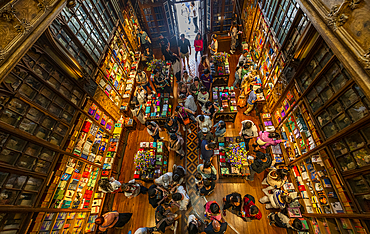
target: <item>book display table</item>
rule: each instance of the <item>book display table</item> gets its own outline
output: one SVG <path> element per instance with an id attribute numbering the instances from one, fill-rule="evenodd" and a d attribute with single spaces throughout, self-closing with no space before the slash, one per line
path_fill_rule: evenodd
<path id="1" fill-rule="evenodd" d="M 220 86 L 214 86 L 212 89 L 212 96 L 213 102 L 219 106 L 220 107 L 220 111 L 216 113 L 215 118 L 215 122 L 222 120 L 225 122 L 234 122 L 237 114 L 237 99 L 236 94 L 234 90 L 234 87 Z"/>
<path id="2" fill-rule="evenodd" d="M 218 149 L 214 151 L 217 156 L 218 154 L 219 168 L 219 172 L 220 178 L 227 177 L 244 177 L 250 175 L 249 166 L 251 161 L 248 158 L 248 153 L 245 149 L 245 143 L 243 142 L 241 137 L 217 137 Z"/>
<path id="3" fill-rule="evenodd" d="M 167 142 L 160 141 L 156 142 L 140 142 L 140 147 L 138 151 L 135 155 L 134 161 L 136 168 L 134 174 L 134 179 L 140 179 L 146 181 L 151 181 L 161 176 L 162 174 L 167 173 L 168 169 L 168 157 Z"/>
<path id="4" fill-rule="evenodd" d="M 213 86 L 228 86 L 229 76 L 230 73 L 229 66 L 228 58 L 230 55 L 226 53 L 220 52 L 213 56 L 212 57 L 213 62 L 211 66 L 211 74 L 213 78 Z"/>

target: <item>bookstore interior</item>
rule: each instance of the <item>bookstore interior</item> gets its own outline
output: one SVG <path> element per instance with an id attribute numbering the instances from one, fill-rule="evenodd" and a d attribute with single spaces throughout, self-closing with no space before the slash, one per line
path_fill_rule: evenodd
<path id="1" fill-rule="evenodd" d="M 1 41 L 0 46 L 0 234 L 130 233 L 134 234 L 169 233 L 191 234 L 196 233 L 261 233 L 370 234 L 370 0 L 203 0 L 193 1 L 155 0 L 0 0 Z M 179 31 L 179 21 L 184 19 L 189 27 L 190 31 Z M 198 32 L 199 39 L 191 38 Z"/>

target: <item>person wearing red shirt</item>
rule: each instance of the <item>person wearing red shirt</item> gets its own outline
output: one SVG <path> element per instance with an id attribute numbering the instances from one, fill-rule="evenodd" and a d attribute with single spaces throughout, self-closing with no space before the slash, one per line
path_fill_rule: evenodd
<path id="1" fill-rule="evenodd" d="M 261 211 L 258 208 L 255 204 L 254 201 L 254 197 L 248 194 L 244 196 L 243 201 L 243 207 L 242 218 L 247 218 L 260 220 L 262 217 Z"/>
<path id="2" fill-rule="evenodd" d="M 202 58 L 203 54 L 203 41 L 201 37 L 201 35 L 199 32 L 196 36 L 195 40 L 194 41 L 194 45 L 196 53 L 195 54 L 195 60 L 197 63 L 197 57 L 199 51 Z"/>

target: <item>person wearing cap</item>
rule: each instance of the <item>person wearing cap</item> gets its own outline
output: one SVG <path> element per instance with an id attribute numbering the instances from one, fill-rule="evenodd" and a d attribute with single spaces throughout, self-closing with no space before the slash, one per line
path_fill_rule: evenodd
<path id="1" fill-rule="evenodd" d="M 154 208 L 155 208 L 160 204 L 167 198 L 168 194 L 168 192 L 163 188 L 154 184 L 150 186 L 148 190 L 148 197 L 150 205 Z"/>
<path id="2" fill-rule="evenodd" d="M 176 190 L 176 193 L 172 194 L 172 200 L 179 206 L 179 210 L 187 210 L 187 209 L 190 199 L 183 186 L 178 186 Z"/>
<path id="3" fill-rule="evenodd" d="M 211 56 L 212 55 L 215 55 L 218 51 L 218 46 L 217 35 L 215 34 L 212 35 L 212 40 L 210 45 L 208 47 L 210 51 Z"/>
<path id="4" fill-rule="evenodd" d="M 201 145 L 203 140 L 207 140 L 207 142 L 211 142 L 215 139 L 213 134 L 207 129 L 209 128 L 201 128 L 201 132 L 200 130 L 197 135 L 198 139 L 198 144 L 197 148 L 201 149 Z"/>
<path id="5" fill-rule="evenodd" d="M 246 178 L 246 180 L 253 181 L 256 173 L 260 174 L 261 173 L 266 169 L 273 165 L 275 162 L 270 155 L 271 154 L 266 153 L 266 154 L 260 151 L 256 151 L 256 157 L 253 161 L 253 163 L 249 166 L 250 168 L 250 176 L 249 174 Z"/>
<path id="6" fill-rule="evenodd" d="M 222 234 L 226 232 L 228 224 L 227 222 L 221 222 L 217 220 L 213 220 L 212 223 L 211 223 L 205 228 L 204 232 L 207 234 Z"/>
<path id="7" fill-rule="evenodd" d="M 206 161 L 210 161 L 214 155 L 214 150 L 217 146 L 218 145 L 214 142 L 208 142 L 207 140 L 203 140 L 201 144 L 201 155 L 202 159 L 206 162 Z"/>
<path id="8" fill-rule="evenodd" d="M 210 71 L 209 69 L 205 69 L 203 74 L 201 75 L 200 80 L 201 80 L 203 85 L 207 90 L 208 91 L 210 91 L 212 86 L 213 78 L 211 74 L 210 75 Z"/>
<path id="9" fill-rule="evenodd" d="M 242 55 L 239 57 L 238 62 L 238 63 L 243 62 L 243 64 L 245 64 L 249 62 L 248 57 L 248 50 L 244 49 L 246 50 L 243 50 Z"/>
<path id="10" fill-rule="evenodd" d="M 162 175 L 158 178 L 154 180 L 154 184 L 157 185 L 161 186 L 166 189 L 170 189 L 173 183 L 173 174 L 172 172 L 168 172 Z"/>
<path id="11" fill-rule="evenodd" d="M 182 160 L 184 158 L 185 154 L 185 152 L 183 148 L 184 141 L 182 137 L 175 133 L 172 133 L 170 136 L 170 138 L 168 148 L 169 151 L 174 151 L 178 154 L 180 155 L 180 160 Z"/>
<path id="12" fill-rule="evenodd" d="M 197 127 L 200 129 L 207 128 L 207 131 L 210 131 L 212 127 L 212 122 L 209 116 L 203 115 L 198 115 L 195 119 L 197 123 Z"/>
<path id="13" fill-rule="evenodd" d="M 209 179 L 216 180 L 217 178 L 217 172 L 215 168 L 210 161 L 205 161 L 204 164 L 199 164 L 197 167 L 197 171 L 201 174 L 204 179 Z"/>
<path id="14" fill-rule="evenodd" d="M 153 93 L 153 90 L 148 79 L 147 74 L 143 71 L 139 69 L 138 69 L 136 77 L 136 83 L 140 86 L 146 91 L 147 91 L 147 86 Z"/>

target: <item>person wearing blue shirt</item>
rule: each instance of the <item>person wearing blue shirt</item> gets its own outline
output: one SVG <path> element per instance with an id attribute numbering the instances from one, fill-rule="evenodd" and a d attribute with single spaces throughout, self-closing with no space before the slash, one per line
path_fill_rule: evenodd
<path id="1" fill-rule="evenodd" d="M 248 116 L 253 109 L 256 101 L 257 101 L 257 95 L 258 93 L 262 93 L 263 92 L 261 88 L 258 88 L 258 89 L 254 91 L 255 90 L 250 91 L 249 96 L 247 100 L 247 110 L 243 113 Z"/>
<path id="2" fill-rule="evenodd" d="M 149 37 L 147 33 L 141 29 L 140 30 L 138 35 L 139 41 L 138 39 L 139 43 L 139 46 L 141 46 L 145 49 L 144 50 L 148 47 L 149 47 L 150 41 Z"/>

